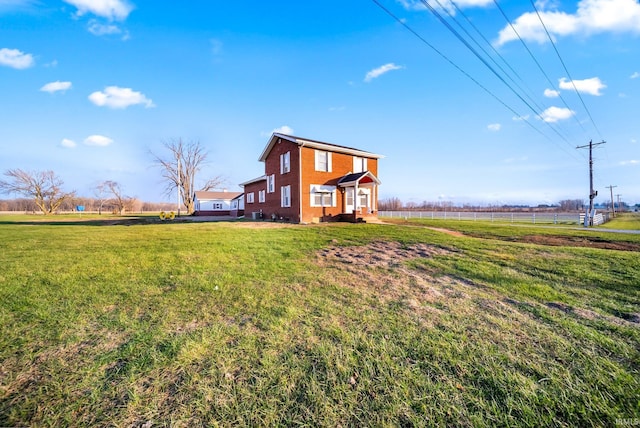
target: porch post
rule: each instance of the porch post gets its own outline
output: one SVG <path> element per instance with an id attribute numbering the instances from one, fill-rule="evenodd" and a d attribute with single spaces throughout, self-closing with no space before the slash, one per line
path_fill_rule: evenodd
<path id="1" fill-rule="evenodd" d="M 376 185 L 374 181 L 373 190 L 372 194 L 373 192 L 372 209 L 372 213 L 375 212 L 377 216 L 377 194 L 378 192 L 377 187 L 378 189 L 377 183 Z"/>
<path id="2" fill-rule="evenodd" d="M 358 208 L 359 203 L 358 191 L 358 183 L 356 180 L 354 188 L 354 212 L 358 213 L 359 206 Z"/>

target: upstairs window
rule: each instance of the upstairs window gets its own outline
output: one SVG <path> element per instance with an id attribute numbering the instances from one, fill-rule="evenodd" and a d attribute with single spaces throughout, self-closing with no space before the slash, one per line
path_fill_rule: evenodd
<path id="1" fill-rule="evenodd" d="M 254 203 L 254 193 L 252 192 L 246 194 L 246 202 L 249 203 Z"/>
<path id="2" fill-rule="evenodd" d="M 266 198 L 266 194 L 265 196 L 266 190 L 260 190 L 258 193 L 259 199 L 259 203 L 264 203 Z"/>
<path id="3" fill-rule="evenodd" d="M 315 170 L 317 171 L 332 172 L 332 156 L 331 152 L 324 151 L 320 150 L 315 150 Z"/>
<path id="4" fill-rule="evenodd" d="M 359 157 L 357 157 L 357 156 L 353 158 L 353 172 L 356 173 L 363 172 L 367 171 L 367 158 Z"/>
<path id="5" fill-rule="evenodd" d="M 280 155 L 280 173 L 282 174 L 289 173 L 290 171 L 290 152 L 286 152 L 286 153 Z"/>

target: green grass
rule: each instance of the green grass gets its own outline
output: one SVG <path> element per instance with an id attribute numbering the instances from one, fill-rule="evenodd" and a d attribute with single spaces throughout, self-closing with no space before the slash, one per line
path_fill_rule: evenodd
<path id="1" fill-rule="evenodd" d="M 106 225 L 95 219 L 83 224 L 4 216 L 0 218 L 0 426 L 202 426 L 231 425 L 380 426 L 614 426 L 618 419 L 640 418 L 640 286 L 639 252 L 565 246 L 536 245 L 506 238 L 509 231 L 524 236 L 535 232 L 514 227 L 497 230 L 485 225 L 463 226 L 475 236 L 455 237 L 419 226 L 338 224 L 313 226 L 251 227 L 250 223 L 162 223 L 143 218 L 140 224 Z M 374 253 L 370 244 L 398 243 L 413 256 L 397 255 L 386 264 L 364 263 Z M 339 247 L 354 260 L 322 257 L 324 250 Z M 417 244 L 435 249 L 430 256 L 414 252 Z M 585 232 L 553 229 L 555 235 L 579 236 Z M 611 240 L 628 238 L 598 231 Z"/>
<path id="2" fill-rule="evenodd" d="M 601 228 L 618 229 L 636 230 L 640 230 L 640 213 L 632 212 L 628 213 L 617 213 L 615 218 L 605 224 L 600 226 Z"/>
<path id="3" fill-rule="evenodd" d="M 574 241 L 587 240 L 604 242 L 609 241 L 621 243 L 640 244 L 640 234 L 614 234 L 606 229 L 640 230 L 640 216 L 630 215 L 620 217 L 599 227 L 584 228 L 579 226 L 555 225 L 538 225 L 466 220 L 412 219 L 384 218 L 384 222 L 405 226 L 416 226 L 438 228 L 442 228 L 460 232 L 473 237 L 498 239 L 516 242 L 532 236 L 549 237 L 555 236 Z"/>

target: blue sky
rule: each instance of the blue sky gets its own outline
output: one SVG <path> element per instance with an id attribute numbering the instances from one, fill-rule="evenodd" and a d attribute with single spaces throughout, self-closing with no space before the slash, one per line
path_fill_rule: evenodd
<path id="1" fill-rule="evenodd" d="M 90 197 L 98 181 L 118 180 L 127 195 L 150 201 L 175 200 L 165 194 L 159 171 L 153 168 L 149 150 L 162 154 L 162 141 L 174 138 L 199 141 L 209 152 L 209 161 L 199 177 L 225 176 L 227 190 L 240 190 L 237 184 L 263 174 L 263 164 L 256 161 L 273 130 L 384 154 L 380 162 L 381 198 L 398 197 L 405 202 L 440 201 L 492 204 L 512 203 L 537 204 L 588 198 L 588 151 L 575 147 L 605 140 L 594 152 L 596 202 L 608 201 L 610 184 L 623 202 L 640 203 L 640 2 L 632 0 L 542 1 L 536 2 L 480 0 L 432 1 L 428 4 L 484 58 L 481 62 L 422 2 L 409 0 L 325 0 L 321 2 L 192 0 L 185 2 L 138 0 L 0 0 L 0 139 L 2 146 L 0 169 L 55 170 L 69 189 Z"/>

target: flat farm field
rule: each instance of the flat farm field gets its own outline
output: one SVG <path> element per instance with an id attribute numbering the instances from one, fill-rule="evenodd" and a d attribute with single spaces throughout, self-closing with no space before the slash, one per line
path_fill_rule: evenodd
<path id="1" fill-rule="evenodd" d="M 283 426 L 622 426 L 640 422 L 640 234 L 456 222 L 443 223 L 286 225 L 277 223 L 161 221 L 154 218 L 1 216 L 0 227 L 0 426 Z"/>

